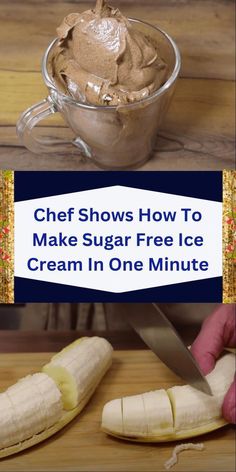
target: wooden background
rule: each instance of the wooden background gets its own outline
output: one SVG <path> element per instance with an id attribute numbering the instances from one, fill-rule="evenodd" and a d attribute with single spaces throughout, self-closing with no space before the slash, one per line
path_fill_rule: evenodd
<path id="1" fill-rule="evenodd" d="M 154 158 L 143 166 L 141 170 L 192 169 L 213 169 L 234 168 L 234 0 L 110 0 L 111 4 L 119 6 L 126 15 L 143 19 L 161 27 L 173 36 L 180 48 L 183 61 L 181 75 L 173 102 L 159 135 Z M 74 0 L 0 0 L 0 84 L 1 96 L 0 119 L 0 168 L 43 170 L 89 170 L 97 167 L 74 156 L 42 156 L 34 155 L 20 145 L 15 134 L 15 124 L 20 113 L 29 106 L 45 97 L 47 93 L 40 74 L 40 61 L 46 47 L 55 35 L 55 29 L 65 15 L 74 11 L 82 11 L 90 7 L 95 2 Z M 45 135 L 64 136 L 69 134 L 59 116 L 54 116 L 43 125 L 40 131 Z"/>
<path id="2" fill-rule="evenodd" d="M 138 444 L 122 441 L 108 436 L 101 431 L 101 415 L 104 404 L 109 400 L 161 388 L 167 388 L 180 383 L 179 379 L 149 350 L 129 351 L 115 351 L 113 357 L 113 365 L 104 378 L 90 401 L 78 417 L 63 430 L 39 445 L 19 454 L 0 461 L 0 472 L 43 472 L 55 471 L 77 472 L 165 472 L 164 465 L 165 461 L 169 459 L 177 442 L 154 444 Z M 233 426 L 229 425 L 219 430 L 193 439 L 193 443 L 204 442 L 205 448 L 202 452 L 191 450 L 183 452 L 179 457 L 179 462 L 170 472 L 235 472 L 235 432 Z M 51 354 L 44 353 L 12 354 L 0 354 L 0 390 L 3 390 L 19 378 L 37 371 L 51 358 Z"/>

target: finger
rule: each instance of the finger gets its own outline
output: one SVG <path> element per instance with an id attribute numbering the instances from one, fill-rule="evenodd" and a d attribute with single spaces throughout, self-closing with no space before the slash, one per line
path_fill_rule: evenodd
<path id="1" fill-rule="evenodd" d="M 234 380 L 224 399 L 222 410 L 224 418 L 230 423 L 236 424 L 236 380 Z"/>
<path id="2" fill-rule="evenodd" d="M 212 371 L 218 358 L 225 347 L 232 347 L 236 346 L 236 328 L 235 321 L 236 323 L 235 304 L 230 305 L 220 305 L 205 321 L 198 336 L 192 345 L 191 350 L 192 353 L 199 365 L 202 371 L 205 375 Z"/>

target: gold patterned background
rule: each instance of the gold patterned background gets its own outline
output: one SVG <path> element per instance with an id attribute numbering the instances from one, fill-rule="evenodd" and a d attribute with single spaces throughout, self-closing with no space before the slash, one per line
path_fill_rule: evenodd
<path id="1" fill-rule="evenodd" d="M 223 171 L 223 183 L 224 181 L 223 189 L 223 303 L 236 303 L 236 171 Z"/>
<path id="2" fill-rule="evenodd" d="M 14 172 L 12 171 L 7 170 L 3 171 L 0 171 L 0 303 L 14 303 Z"/>

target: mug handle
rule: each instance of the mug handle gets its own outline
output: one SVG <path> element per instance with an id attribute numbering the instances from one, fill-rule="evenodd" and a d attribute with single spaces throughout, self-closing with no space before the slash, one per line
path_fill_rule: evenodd
<path id="1" fill-rule="evenodd" d="M 87 157 L 91 157 L 91 152 L 87 144 L 78 137 L 71 141 L 67 141 L 59 138 L 54 139 L 46 137 L 38 137 L 34 136 L 33 131 L 34 127 L 40 122 L 46 118 L 58 112 L 59 111 L 50 96 L 29 108 L 24 112 L 23 112 L 18 121 L 16 127 L 17 134 L 22 144 L 31 151 L 36 154 L 45 153 L 63 154 L 68 151 L 72 154 L 83 154 Z"/>

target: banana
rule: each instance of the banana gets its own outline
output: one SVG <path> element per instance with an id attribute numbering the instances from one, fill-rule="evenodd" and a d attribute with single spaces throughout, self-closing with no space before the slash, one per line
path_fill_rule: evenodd
<path id="1" fill-rule="evenodd" d="M 207 377 L 213 396 L 211 397 L 193 388 L 188 385 L 180 387 L 178 386 L 171 388 L 167 391 L 171 401 L 174 413 L 175 425 L 177 431 L 192 430 L 201 426 L 210 424 L 216 420 L 218 420 L 222 417 L 221 410 L 224 397 L 231 384 L 233 381 L 235 370 L 235 358 L 234 354 L 227 354 L 219 359 L 214 369 Z"/>
<path id="2" fill-rule="evenodd" d="M 50 376 L 58 386 L 62 393 L 63 409 L 70 410 L 76 407 L 82 399 L 86 397 L 93 386 L 94 382 L 99 382 L 111 364 L 112 352 L 112 347 L 105 339 L 96 337 L 84 338 L 72 344 L 70 349 L 66 349 L 52 358 L 50 363 L 43 367 L 43 372 Z"/>
<path id="3" fill-rule="evenodd" d="M 156 442 L 188 438 L 214 430 L 226 424 L 226 422 L 222 417 L 222 406 L 224 397 L 233 380 L 235 371 L 235 355 L 226 353 L 217 362 L 215 368 L 207 377 L 213 396 L 207 395 L 199 391 L 188 385 L 172 387 L 167 390 L 159 390 L 155 391 L 114 400 L 107 403 L 104 407 L 102 415 L 102 427 L 103 431 L 114 436 L 127 440 Z"/>
<path id="4" fill-rule="evenodd" d="M 105 373 L 111 365 L 113 348 L 105 339 L 96 337 L 79 339 L 54 356 L 49 363 L 42 368 L 43 372 L 26 376 L 0 394 L 0 459 L 19 452 L 43 441 L 59 431 L 79 414 L 89 400 Z"/>
<path id="5" fill-rule="evenodd" d="M 44 430 L 49 428 L 59 420 L 62 414 L 62 409 L 61 394 L 57 387 L 50 377 L 42 373 L 31 375 L 19 380 L 16 384 L 10 387 L 4 392 L 0 394 L 0 449 L 19 443 L 39 433 Z"/>

